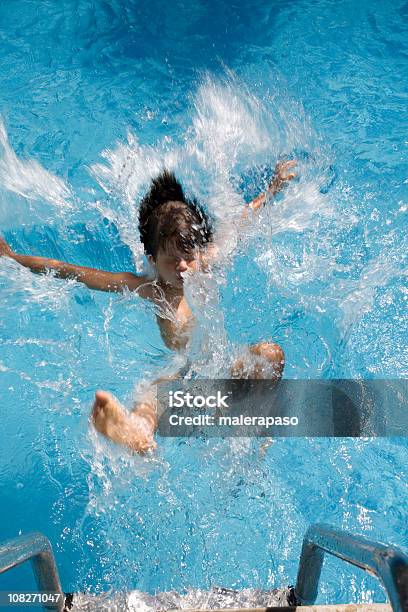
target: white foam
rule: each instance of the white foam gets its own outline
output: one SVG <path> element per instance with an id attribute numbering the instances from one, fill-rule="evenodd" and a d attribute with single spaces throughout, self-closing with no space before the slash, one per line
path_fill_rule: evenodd
<path id="1" fill-rule="evenodd" d="M 66 210 L 72 208 L 72 203 L 70 199 L 72 195 L 70 189 L 65 181 L 48 171 L 35 160 L 24 160 L 18 157 L 10 144 L 4 123 L 0 119 L 0 188 L 8 192 L 0 198 L 0 222 L 3 228 L 9 224 L 11 215 L 16 222 L 16 216 L 23 224 L 27 216 L 27 209 L 20 200 L 20 214 L 16 207 L 10 205 L 10 193 L 30 203 L 30 212 L 36 214 L 44 213 L 44 209 L 34 205 L 35 202 L 46 202 L 59 210 Z"/>

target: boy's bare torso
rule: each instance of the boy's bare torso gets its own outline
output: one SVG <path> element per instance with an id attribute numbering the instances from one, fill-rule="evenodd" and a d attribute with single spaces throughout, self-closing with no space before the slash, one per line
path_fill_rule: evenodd
<path id="1" fill-rule="evenodd" d="M 146 277 L 144 281 L 137 290 L 140 297 L 147 299 L 153 303 L 156 307 L 156 320 L 164 343 L 169 349 L 178 351 L 185 348 L 191 336 L 192 330 L 194 326 L 194 318 L 192 312 L 182 291 L 175 291 L 156 280 L 151 280 Z M 143 277 L 138 277 L 138 282 L 142 281 Z"/>
<path id="2" fill-rule="evenodd" d="M 185 348 L 190 337 L 194 324 L 194 319 L 190 308 L 184 297 L 183 297 L 173 311 L 174 313 L 174 318 L 173 320 L 157 315 L 157 320 L 162 338 L 167 347 L 173 350 L 180 350 Z"/>

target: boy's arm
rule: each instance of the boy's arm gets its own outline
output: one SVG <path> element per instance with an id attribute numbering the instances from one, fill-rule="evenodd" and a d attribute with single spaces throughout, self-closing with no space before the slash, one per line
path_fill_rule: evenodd
<path id="1" fill-rule="evenodd" d="M 272 197 L 282 190 L 286 183 L 296 177 L 296 174 L 289 171 L 297 164 L 296 159 L 283 162 L 278 162 L 276 165 L 273 178 L 266 192 L 264 192 L 259 195 L 248 204 L 241 217 L 247 217 L 247 207 L 255 211 L 256 211 L 266 203 L 268 199 Z"/>
<path id="2" fill-rule="evenodd" d="M 271 198 L 277 193 L 282 190 L 286 183 L 296 177 L 296 173 L 290 171 L 297 163 L 296 159 L 283 162 L 279 162 L 276 164 L 274 174 L 271 182 L 266 192 L 262 193 L 246 205 L 241 215 L 241 220 L 248 218 L 248 210 L 256 211 L 260 208 Z M 217 259 L 220 255 L 220 249 L 215 243 L 211 243 L 201 255 L 200 259 L 201 263 L 201 268 L 205 271 L 209 270 L 211 262 Z"/>
<path id="3" fill-rule="evenodd" d="M 67 263 L 52 259 L 27 255 L 21 255 L 14 253 L 4 239 L 0 238 L 0 256 L 6 256 L 11 258 L 26 267 L 37 273 L 44 273 L 49 270 L 53 270 L 58 278 L 71 278 L 83 283 L 92 289 L 111 292 L 119 292 L 126 289 L 134 291 L 138 289 L 149 280 L 144 276 L 137 276 L 131 273 L 113 273 L 91 268 Z"/>

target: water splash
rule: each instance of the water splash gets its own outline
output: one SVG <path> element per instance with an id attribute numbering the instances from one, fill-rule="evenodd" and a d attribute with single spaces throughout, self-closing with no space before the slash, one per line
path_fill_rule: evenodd
<path id="1" fill-rule="evenodd" d="M 0 118 L 0 188 L 3 192 L 0 201 L 0 222 L 3 228 L 10 223 L 11 196 L 17 196 L 19 200 L 19 205 L 13 208 L 13 224 L 19 219 L 22 224 L 26 220 L 27 212 L 21 201 L 28 203 L 30 212 L 36 216 L 40 216 L 45 213 L 47 219 L 51 216 L 50 211 L 40 204 L 45 201 L 55 209 L 65 211 L 72 208 L 72 194 L 68 185 L 60 178 L 48 171 L 35 160 L 24 160 L 18 157 L 9 142 L 5 126 Z"/>
<path id="2" fill-rule="evenodd" d="M 186 281 L 186 293 L 196 319 L 201 322 L 190 348 L 192 357 L 203 374 L 214 377 L 226 364 L 228 349 L 228 337 L 219 290 L 231 283 L 233 292 L 246 284 L 239 269 L 226 279 L 233 252 L 255 262 L 247 278 L 252 300 L 248 327 L 259 325 L 252 334 L 279 332 L 296 351 L 291 375 L 324 373 L 336 342 L 350 338 L 350 330 L 375 304 L 376 291 L 389 283 L 403 270 L 398 239 L 391 257 L 385 254 L 376 259 L 366 248 L 355 266 L 355 253 L 366 238 L 364 231 L 357 232 L 347 257 L 343 251 L 350 242 L 351 230 L 362 225 L 357 206 L 347 185 L 337 183 L 333 158 L 316 136 L 302 110 L 277 91 L 261 98 L 230 73 L 224 79 L 205 78 L 191 101 L 191 128 L 180 138 L 182 145 L 165 140 L 153 146 L 141 145 L 134 135 L 103 153 L 105 162 L 92 166 L 91 173 L 107 197 L 92 204 L 100 215 L 116 223 L 123 241 L 130 246 L 139 262 L 143 253 L 137 234 L 137 206 L 151 178 L 165 165 L 177 173 L 187 190 L 206 202 L 217 223 L 224 259 L 211 275 Z M 224 517 L 224 504 L 231 498 L 211 489 L 215 471 L 231 474 L 242 459 L 243 445 L 236 441 L 226 461 L 209 462 L 215 449 L 199 442 L 193 446 L 168 445 L 156 463 L 150 464 L 123 456 L 122 449 L 113 449 L 92 432 L 87 440 L 84 461 L 90 473 L 88 483 L 89 502 L 73 540 L 84 543 L 88 557 L 98 550 L 89 567 L 78 568 L 79 583 L 102 589 L 108 584 L 125 588 L 133 578 L 147 581 L 140 558 L 164 580 L 162 568 L 157 565 L 161 521 L 148 524 L 144 516 L 164 503 L 171 520 L 189 525 L 185 511 L 211 525 L 211 513 L 202 516 L 200 502 L 194 502 L 194 495 L 214 496 L 214 508 Z M 0 261 L 2 297 L 9 294 L 13 309 L 3 314 L 0 323 L 7 332 L 11 316 L 19 317 L 23 335 L 34 324 L 38 337 L 32 338 L 42 350 L 38 360 L 34 361 L 32 344 L 28 345 L 23 370 L 34 369 L 39 380 L 37 363 L 49 362 L 52 373 L 45 381 L 60 384 L 52 398 L 68 394 L 64 414 L 72 420 L 71 396 L 77 386 L 83 420 L 77 427 L 86 427 L 94 386 L 112 386 L 129 395 L 129 380 L 148 378 L 163 365 L 158 332 L 153 330 L 151 311 L 146 312 L 127 296 L 107 302 L 103 296 L 91 296 L 75 282 L 66 284 L 49 277 L 34 277 L 13 262 Z M 16 157 L 3 134 L 2 143 L 8 165 L 0 166 L 3 184 L 11 163 L 13 180 L 7 183 L 9 191 L 32 202 L 38 197 L 48 203 L 47 215 L 66 206 L 69 195 L 63 186 L 35 162 L 24 162 Z M 243 204 L 266 187 L 279 156 L 297 157 L 299 177 L 248 225 L 240 221 Z M 165 543 L 172 573 L 187 585 L 187 567 L 202 567 L 203 581 L 212 578 L 207 569 L 217 550 L 197 561 L 194 555 L 201 547 L 200 533 L 192 528 L 175 552 Z M 283 497 L 278 515 L 290 517 L 289 524 L 306 509 Z M 61 456 L 79 445 L 67 424 L 66 439 L 61 440 Z M 169 464 L 182 475 L 180 486 L 165 474 Z M 275 495 L 275 507 L 265 517 L 271 521 L 285 483 L 281 481 Z M 62 339 L 52 355 L 46 340 L 54 335 Z M 311 355 L 310 338 L 321 339 L 316 360 Z M 278 542 L 274 553 L 286 551 L 289 559 L 289 543 Z M 2 370 L 17 372 L 17 367 L 2 358 Z M 52 409 L 48 390 L 43 408 L 47 415 Z M 249 567 L 244 567 L 236 580 L 248 578 Z M 254 269 L 263 273 L 259 285 L 254 281 Z M 271 300 L 275 293 L 280 295 L 282 309 Z M 204 485 L 192 491 L 191 480 Z M 189 471 L 195 455 L 196 473 Z M 310 493 L 325 489 L 324 481 Z M 152 345 L 158 357 L 147 354 Z M 186 447 L 189 457 L 178 458 Z M 12 338 L 4 347 L 17 346 Z M 299 470 L 305 462 L 299 452 Z M 323 319 L 330 327 L 317 327 Z M 85 303 L 89 321 L 83 315 Z M 292 455 L 299 451 L 289 445 Z"/>
<path id="3" fill-rule="evenodd" d="M 91 612 L 97 609 L 102 611 L 145 612 L 159 612 L 171 609 L 195 609 L 206 610 L 240 608 L 271 607 L 286 607 L 288 603 L 289 589 L 276 589 L 269 591 L 263 591 L 252 589 L 246 589 L 239 591 L 231 589 L 213 587 L 210 591 L 198 589 L 187 589 L 186 593 L 182 595 L 176 592 L 164 592 L 151 595 L 136 590 L 129 594 L 114 594 L 110 593 L 97 597 L 93 597 L 85 595 L 75 595 L 73 602 L 72 612 L 81 610 Z"/>

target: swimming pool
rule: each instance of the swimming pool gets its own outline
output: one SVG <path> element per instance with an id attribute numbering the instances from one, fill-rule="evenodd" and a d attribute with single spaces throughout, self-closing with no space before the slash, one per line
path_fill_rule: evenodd
<path id="1" fill-rule="evenodd" d="M 402 2 L 320 1 L 229 3 L 95 2 L 17 0 L 1 4 L 0 70 L 2 130 L 0 134 L 0 229 L 15 250 L 115 270 L 130 269 L 140 258 L 135 203 L 164 159 L 222 223 L 256 192 L 279 155 L 297 156 L 301 175 L 272 208 L 265 210 L 254 230 L 241 244 L 220 288 L 222 317 L 214 307 L 205 321 L 215 345 L 226 335 L 234 343 L 254 342 L 267 336 L 276 339 L 286 349 L 286 377 L 371 377 L 402 378 L 407 376 L 407 197 L 404 116 L 406 101 L 407 6 Z M 159 336 L 151 308 L 133 297 L 98 294 L 74 283 L 33 275 L 12 261 L 0 260 L 0 366 L 4 442 L 0 445 L 2 540 L 35 529 L 44 532 L 54 545 L 64 591 L 138 589 L 148 592 L 194 587 L 269 588 L 294 582 L 303 534 L 310 522 L 323 521 L 407 548 L 406 440 L 402 439 L 279 439 L 261 456 L 258 441 L 162 439 L 155 459 L 133 458 L 109 446 L 89 428 L 88 417 L 94 391 L 104 387 L 129 404 L 135 382 L 156 373 L 170 357 Z M 373 579 L 329 560 L 323 575 L 319 602 L 384 601 L 382 590 Z M 17 589 L 33 582 L 26 568 L 1 576 L 0 588 Z"/>

